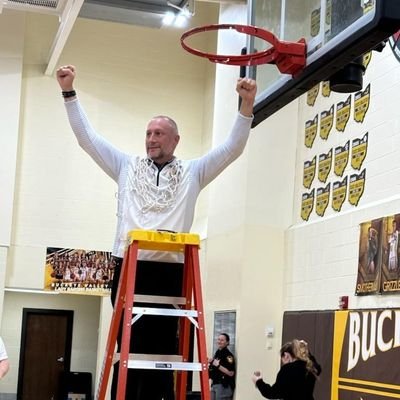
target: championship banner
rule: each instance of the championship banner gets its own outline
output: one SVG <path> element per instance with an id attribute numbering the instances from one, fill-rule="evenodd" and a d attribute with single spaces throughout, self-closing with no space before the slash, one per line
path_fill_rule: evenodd
<path id="1" fill-rule="evenodd" d="M 346 101 L 339 102 L 336 106 L 336 127 L 337 131 L 342 132 L 344 132 L 345 129 L 350 117 L 351 103 L 351 95 L 349 95 Z"/>
<path id="2" fill-rule="evenodd" d="M 306 121 L 305 128 L 305 146 L 308 148 L 312 148 L 315 139 L 317 135 L 318 123 L 318 114 L 313 118 L 315 119 Z"/>
<path id="3" fill-rule="evenodd" d="M 360 174 L 352 174 L 350 175 L 349 184 L 349 203 L 352 205 L 357 206 L 364 192 L 366 179 L 366 168 L 364 168 L 361 172 Z"/>
<path id="4" fill-rule="evenodd" d="M 332 190 L 332 209 L 339 212 L 346 198 L 347 190 L 347 184 L 348 180 L 347 176 L 341 181 L 337 181 L 333 183 Z"/>
<path id="5" fill-rule="evenodd" d="M 323 81 L 322 84 L 322 96 L 325 97 L 329 97 L 331 92 L 330 85 L 329 81 Z"/>
<path id="6" fill-rule="evenodd" d="M 327 207 L 329 202 L 330 196 L 330 188 L 331 184 L 329 182 L 325 187 L 319 188 L 317 189 L 316 206 L 316 214 L 319 216 L 324 216 Z"/>
<path id="7" fill-rule="evenodd" d="M 44 290 L 66 293 L 97 295 L 107 295 L 111 293 L 115 264 L 110 252 L 98 251 L 88 251 L 80 249 L 58 248 L 47 248 L 46 257 Z"/>
<path id="8" fill-rule="evenodd" d="M 366 114 L 368 110 L 370 103 L 370 84 L 369 84 L 364 91 L 362 91 L 355 93 L 354 98 L 354 120 L 357 122 L 363 122 Z"/>
<path id="9" fill-rule="evenodd" d="M 301 212 L 301 218 L 306 221 L 308 221 L 310 215 L 314 207 L 315 188 L 308 193 L 303 193 L 302 197 Z"/>
<path id="10" fill-rule="evenodd" d="M 333 126 L 334 112 L 334 105 L 332 105 L 330 109 L 321 112 L 320 132 L 320 136 L 323 140 L 327 140 L 329 136 L 331 130 Z"/>
<path id="11" fill-rule="evenodd" d="M 365 159 L 367 154 L 368 142 L 368 132 L 361 138 L 357 138 L 353 140 L 352 141 L 352 146 L 351 165 L 353 169 L 360 170 L 363 163 Z"/>
<path id="12" fill-rule="evenodd" d="M 363 64 L 365 68 L 366 69 L 367 69 L 372 57 L 372 50 L 368 52 L 363 55 Z M 372 1 L 371 4 L 372 6 Z"/>
<path id="13" fill-rule="evenodd" d="M 303 185 L 304 187 L 309 189 L 310 188 L 315 176 L 316 166 L 316 156 L 314 156 L 314 158 L 310 161 L 306 161 L 304 162 L 303 175 Z"/>
<path id="14" fill-rule="evenodd" d="M 339 146 L 335 148 L 334 155 L 334 173 L 339 177 L 343 176 L 344 171 L 347 166 L 349 159 L 349 153 L 350 141 L 346 141 L 348 142 L 343 146 Z"/>
<path id="15" fill-rule="evenodd" d="M 311 88 L 307 93 L 307 100 L 306 98 L 307 105 L 311 106 L 315 106 L 314 105 L 319 92 L 319 88 L 320 84 L 318 82 L 318 84 Z"/>
<path id="16" fill-rule="evenodd" d="M 378 219 L 360 224 L 359 256 L 357 282 L 355 294 L 360 295 L 377 294 L 380 290 L 380 283 L 382 259 L 382 240 L 383 218 Z"/>
<path id="17" fill-rule="evenodd" d="M 315 357 L 322 369 L 321 375 L 317 378 L 314 393 L 314 399 L 347 400 L 376 400 L 400 398 L 400 370 L 397 366 L 400 355 L 400 309 L 361 309 L 363 310 L 317 311 L 293 311 L 284 313 L 282 341 L 284 343 L 295 338 L 305 340 L 308 344 L 310 351 Z"/>
<path id="18" fill-rule="evenodd" d="M 332 148 L 327 152 L 329 153 L 321 153 L 318 157 L 318 177 L 319 181 L 325 183 L 331 170 L 332 162 L 332 155 L 333 151 Z"/>

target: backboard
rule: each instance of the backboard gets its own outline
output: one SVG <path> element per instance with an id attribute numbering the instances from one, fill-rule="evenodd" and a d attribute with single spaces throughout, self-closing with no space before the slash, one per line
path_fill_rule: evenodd
<path id="1" fill-rule="evenodd" d="M 278 69 L 270 65 L 262 65 L 255 67 L 249 67 L 248 75 L 257 78 L 258 92 L 254 109 L 255 118 L 252 125 L 255 126 L 296 98 L 304 93 L 323 80 L 327 80 L 335 73 L 357 58 L 379 45 L 400 29 L 400 0 L 259 0 L 248 0 L 249 24 L 269 30 L 281 40 L 296 42 L 301 38 L 305 38 L 307 45 L 307 61 L 305 69 L 295 76 L 279 73 Z M 250 36 L 247 47 L 250 53 L 268 48 L 268 43 Z"/>

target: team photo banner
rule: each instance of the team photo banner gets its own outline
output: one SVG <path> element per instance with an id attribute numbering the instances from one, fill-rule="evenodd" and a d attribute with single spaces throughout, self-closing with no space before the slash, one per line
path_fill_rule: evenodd
<path id="1" fill-rule="evenodd" d="M 46 254 L 44 290 L 68 293 L 96 295 L 110 295 L 114 273 L 115 264 L 110 252 L 77 249 L 61 248 L 47 248 Z"/>

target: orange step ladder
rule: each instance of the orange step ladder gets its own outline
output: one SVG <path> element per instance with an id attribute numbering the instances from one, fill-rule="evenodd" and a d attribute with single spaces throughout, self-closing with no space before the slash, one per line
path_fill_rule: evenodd
<path id="1" fill-rule="evenodd" d="M 198 371 L 200 375 L 201 400 L 210 400 L 208 365 L 206 348 L 205 329 L 198 251 L 200 242 L 199 236 L 195 234 L 177 233 L 162 231 L 153 231 L 133 230 L 128 235 L 131 243 L 126 251 L 122 267 L 118 289 L 107 342 L 105 355 L 96 400 L 105 400 L 110 373 L 113 363 L 119 360 L 119 368 L 117 394 L 117 400 L 125 400 L 128 368 L 139 369 L 177 370 L 176 389 L 176 400 L 186 400 L 187 371 Z M 184 253 L 184 261 L 182 297 L 153 296 L 134 294 L 138 249 L 161 251 L 170 251 Z M 158 315 L 182 317 L 179 324 L 179 355 L 129 354 L 131 333 L 134 337 L 134 324 L 137 319 L 146 315 Z M 189 362 L 190 328 L 191 322 L 196 328 L 198 362 Z M 134 301 L 155 304 L 172 304 L 177 308 L 171 309 L 152 307 L 134 307 Z M 118 331 L 123 317 L 121 347 L 120 354 L 115 353 Z"/>

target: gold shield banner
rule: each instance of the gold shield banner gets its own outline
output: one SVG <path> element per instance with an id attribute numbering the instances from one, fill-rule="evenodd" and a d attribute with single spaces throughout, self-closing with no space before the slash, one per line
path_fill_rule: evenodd
<path id="1" fill-rule="evenodd" d="M 364 192 L 365 184 L 366 173 L 366 169 L 365 169 L 359 174 L 353 174 L 350 176 L 349 189 L 349 203 L 352 205 L 357 206 Z"/>
<path id="2" fill-rule="evenodd" d="M 318 82 L 318 84 L 311 88 L 307 93 L 307 105 L 312 106 L 314 106 L 315 102 L 319 92 L 319 88 L 320 84 Z"/>
<path id="3" fill-rule="evenodd" d="M 363 60 L 362 62 L 365 68 L 366 69 L 367 69 L 371 60 L 372 56 L 372 51 L 370 51 L 366 53 L 363 56 Z"/>
<path id="4" fill-rule="evenodd" d="M 316 115 L 314 119 L 306 121 L 305 128 L 305 145 L 307 148 L 311 148 L 313 144 L 317 134 L 318 122 L 318 115 Z"/>
<path id="5" fill-rule="evenodd" d="M 308 189 L 310 188 L 315 176 L 316 170 L 316 156 L 314 156 L 314 158 L 310 161 L 308 161 L 304 162 L 303 177 L 303 186 Z"/>
<path id="6" fill-rule="evenodd" d="M 323 81 L 322 84 L 322 96 L 325 97 L 329 97 L 331 92 L 330 85 L 329 81 Z"/>
<path id="7" fill-rule="evenodd" d="M 346 198 L 347 190 L 347 183 L 348 179 L 347 176 L 341 181 L 337 181 L 333 183 L 332 192 L 332 206 L 333 210 L 339 212 Z"/>
<path id="8" fill-rule="evenodd" d="M 349 95 L 349 96 L 345 102 L 339 102 L 337 105 L 336 110 L 337 108 L 336 115 L 336 127 L 337 131 L 342 132 L 345 130 L 348 120 L 349 122 L 351 107 L 351 95 Z"/>
<path id="9" fill-rule="evenodd" d="M 352 168 L 357 169 L 355 170 L 360 170 L 363 163 L 365 159 L 367 154 L 368 142 L 368 131 L 362 138 L 358 138 L 353 140 L 352 143 L 352 149 L 351 164 Z"/>
<path id="10" fill-rule="evenodd" d="M 315 189 L 311 189 L 313 190 L 309 193 L 304 193 L 302 196 L 301 217 L 304 221 L 308 221 L 310 215 L 313 209 L 314 205 Z"/>
<path id="11" fill-rule="evenodd" d="M 332 154 L 333 152 L 331 148 L 328 153 L 319 155 L 318 170 L 318 177 L 319 181 L 325 183 L 329 174 L 331 170 L 332 162 Z"/>
<path id="12" fill-rule="evenodd" d="M 333 126 L 334 112 L 334 105 L 332 105 L 330 109 L 321 113 L 320 132 L 320 136 L 323 140 L 327 140 Z"/>
<path id="13" fill-rule="evenodd" d="M 344 145 L 346 146 L 339 146 L 335 148 L 334 173 L 338 176 L 343 176 L 344 171 L 347 166 L 349 158 L 349 151 L 350 141 L 349 141 Z"/>
<path id="14" fill-rule="evenodd" d="M 316 205 L 316 214 L 321 217 L 324 216 L 327 207 L 329 202 L 330 196 L 330 188 L 331 184 L 329 182 L 328 185 L 324 188 L 318 188 L 317 190 Z"/>
<path id="15" fill-rule="evenodd" d="M 364 120 L 367 112 L 369 108 L 370 100 L 370 84 L 369 84 L 364 91 L 362 91 L 355 93 L 354 98 L 354 121 L 362 123 Z"/>

